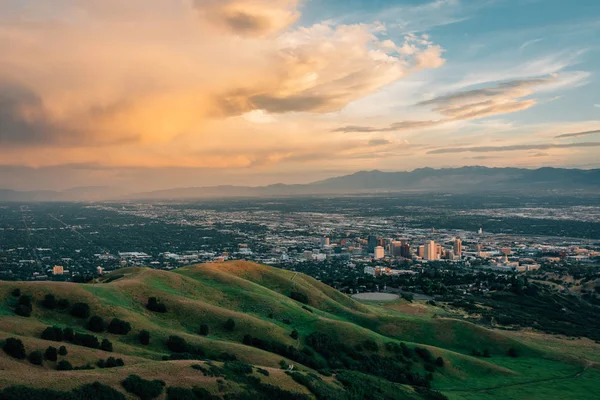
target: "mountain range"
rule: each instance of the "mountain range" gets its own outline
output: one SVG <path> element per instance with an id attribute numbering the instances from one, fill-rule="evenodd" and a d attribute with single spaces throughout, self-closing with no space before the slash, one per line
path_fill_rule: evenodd
<path id="1" fill-rule="evenodd" d="M 89 187 L 77 188 L 61 191 L 18 191 L 7 189 L 0 189 L 0 201 L 31 202 L 44 201 L 90 201 L 113 200 L 168 200 L 225 197 L 296 196 L 305 195 L 354 194 L 396 192 L 472 192 L 524 190 L 534 192 L 573 190 L 593 192 L 600 191 L 600 169 L 583 170 L 545 167 L 537 169 L 509 168 L 491 168 L 475 166 L 471 167 L 437 169 L 422 168 L 407 172 L 362 171 L 347 175 L 305 184 L 277 184 L 265 186 L 212 186 L 179 188 L 137 193 L 133 193 L 123 189 L 108 187 Z"/>

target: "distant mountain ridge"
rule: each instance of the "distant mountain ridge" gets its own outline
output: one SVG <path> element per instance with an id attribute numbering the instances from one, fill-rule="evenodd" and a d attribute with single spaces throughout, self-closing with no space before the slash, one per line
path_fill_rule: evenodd
<path id="1" fill-rule="evenodd" d="M 546 167 L 535 169 L 511 168 L 493 168 L 474 166 L 470 167 L 435 169 L 431 168 L 420 168 L 412 171 L 386 172 L 377 170 L 361 171 L 348 175 L 331 178 L 307 184 L 276 184 L 258 187 L 225 185 L 200 187 L 178 188 L 138 193 L 126 193 L 122 190 L 102 187 L 76 188 L 64 191 L 40 191 L 22 192 L 4 189 L 0 189 L 0 201 L 86 201 L 143 199 L 148 200 L 190 199 L 212 197 L 238 197 L 283 196 L 372 193 L 409 191 L 466 192 L 523 190 L 539 191 L 566 190 L 600 191 L 600 169 L 583 170 Z"/>

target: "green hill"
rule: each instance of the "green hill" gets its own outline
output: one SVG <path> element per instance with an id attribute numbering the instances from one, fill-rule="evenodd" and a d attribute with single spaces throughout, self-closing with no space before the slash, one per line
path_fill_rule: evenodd
<path id="1" fill-rule="evenodd" d="M 189 266 L 171 272 L 128 267 L 106 276 L 93 285 L 49 282 L 0 282 L 0 345 L 15 344 L 7 338 L 20 339 L 30 360 L 0 352 L 0 390 L 19 385 L 57 390 L 65 398 L 82 398 L 75 389 L 94 382 L 109 386 L 128 398 L 138 398 L 126 390 L 122 382 L 132 374 L 147 380 L 159 380 L 162 399 L 201 398 L 435 399 L 439 398 L 466 399 L 526 398 L 531 399 L 579 399 L 600 389 L 600 370 L 595 360 L 600 359 L 600 345 L 585 342 L 586 351 L 577 351 L 578 341 L 535 334 L 491 330 L 449 317 L 442 309 L 422 304 L 411 305 L 403 301 L 385 305 L 361 303 L 305 275 L 246 262 Z M 36 351 L 45 352 L 49 346 L 67 348 L 68 353 L 34 366 Z M 75 303 L 87 304 L 90 312 L 77 315 Z M 149 344 L 141 344 L 139 332 L 144 330 L 150 333 Z M 77 369 L 56 370 L 64 359 Z M 27 296 L 31 296 L 30 316 L 16 315 L 27 313 Z M 11 398 L 9 389 L 0 393 L 0 400 Z M 103 323 L 90 324 L 91 317 L 101 317 Z M 61 337 L 50 337 L 48 326 Z M 153 384 L 143 381 L 140 387 L 150 388 Z M 156 305 L 148 307 L 149 298 L 154 298 Z"/>

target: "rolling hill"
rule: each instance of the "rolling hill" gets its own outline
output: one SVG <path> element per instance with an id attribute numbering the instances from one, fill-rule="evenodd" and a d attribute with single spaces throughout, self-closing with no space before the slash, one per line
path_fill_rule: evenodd
<path id="1" fill-rule="evenodd" d="M 30 361 L 0 352 L 0 390 L 19 385 L 57 390 L 63 393 L 96 382 L 111 388 L 127 398 L 138 398 L 125 390 L 121 382 L 131 375 L 164 383 L 161 398 L 177 399 L 181 398 L 406 399 L 481 399 L 518 398 L 539 399 L 577 399 L 600 389 L 599 344 L 585 342 L 586 351 L 578 351 L 583 342 L 535 334 L 491 330 L 451 317 L 442 309 L 428 305 L 402 302 L 381 304 L 361 303 L 305 275 L 247 262 L 194 265 L 168 272 L 141 268 L 126 268 L 105 276 L 98 283 L 80 284 L 52 282 L 0 282 L 0 343 L 4 347 L 11 337 L 22 341 Z M 31 352 L 46 350 L 50 346 L 65 346 L 68 352 L 56 361 L 45 359 L 40 366 L 32 364 Z M 31 299 L 31 316 L 16 315 L 15 309 L 26 302 L 29 295 Z M 97 363 L 110 357 L 121 360 L 124 365 L 101 369 Z M 120 333 L 113 319 L 127 322 L 131 329 Z M 87 304 L 90 312 L 78 315 L 76 303 Z M 56 370 L 63 359 L 78 369 Z M 139 334 L 143 329 L 150 334 L 149 343 L 143 345 Z M 95 315 L 105 321 L 98 330 L 90 321 Z M 473 349 L 486 350 L 490 357 L 473 357 Z M 108 339 L 113 350 L 108 352 L 101 339 Z"/>

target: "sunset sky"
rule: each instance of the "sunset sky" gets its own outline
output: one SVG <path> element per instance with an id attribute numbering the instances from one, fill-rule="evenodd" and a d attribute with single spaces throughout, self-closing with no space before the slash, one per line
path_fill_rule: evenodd
<path id="1" fill-rule="evenodd" d="M 600 0 L 59 0 L 0 0 L 0 188 L 27 189 L 62 189 L 79 186 L 104 185 L 140 190 L 223 184 L 258 185 L 277 183 L 303 183 L 362 170 L 406 171 L 421 167 L 491 166 L 600 168 Z"/>

